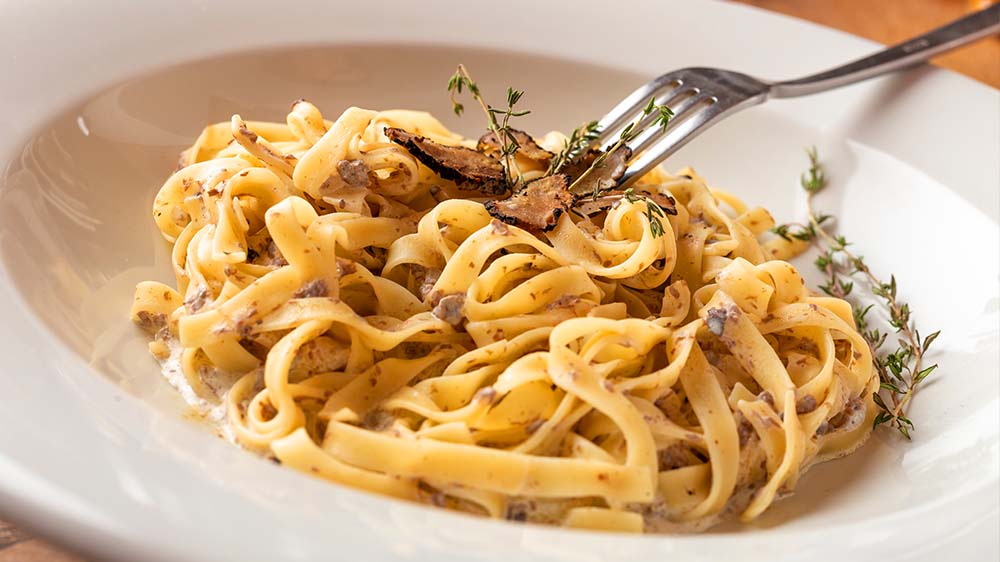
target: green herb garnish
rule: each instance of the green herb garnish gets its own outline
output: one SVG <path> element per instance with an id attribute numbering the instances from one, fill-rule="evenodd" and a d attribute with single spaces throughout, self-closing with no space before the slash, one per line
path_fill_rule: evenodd
<path id="1" fill-rule="evenodd" d="M 489 130 L 494 133 L 501 148 L 501 157 L 507 172 L 506 179 L 508 188 L 512 189 L 517 186 L 510 180 L 511 172 L 515 172 L 518 179 L 517 184 L 524 184 L 523 177 L 515 161 L 512 157 L 518 149 L 519 145 L 515 137 L 510 131 L 509 121 L 513 117 L 520 117 L 531 113 L 527 110 L 515 111 L 514 107 L 520 100 L 525 92 L 508 87 L 506 93 L 507 104 L 505 109 L 496 108 L 488 104 L 483 97 L 477 84 L 471 77 L 464 65 L 459 64 L 455 72 L 448 81 L 448 92 L 455 114 L 461 116 L 464 110 L 463 104 L 458 101 L 458 96 L 462 94 L 464 88 L 482 108 L 487 118 Z"/>
<path id="2" fill-rule="evenodd" d="M 891 274 L 889 283 L 885 283 L 872 272 L 862 256 L 849 249 L 850 244 L 845 237 L 831 235 L 822 225 L 832 217 L 815 212 L 813 197 L 825 187 L 827 182 L 815 147 L 806 150 L 810 165 L 809 170 L 800 177 L 800 184 L 807 194 L 808 225 L 779 225 L 771 231 L 787 240 L 792 238 L 818 243 L 821 253 L 814 263 L 826 276 L 827 280 L 820 288 L 826 294 L 851 302 L 857 328 L 871 348 L 880 381 L 880 389 L 872 397 L 880 410 L 874 421 L 874 428 L 884 424 L 896 429 L 909 440 L 915 423 L 906 416 L 907 408 L 922 383 L 937 369 L 938 365 L 924 366 L 924 356 L 941 331 L 922 337 L 916 327 L 909 305 L 898 298 L 896 277 Z M 893 350 L 886 351 L 889 333 L 870 326 L 868 318 L 870 312 L 880 309 L 887 313 L 889 324 L 895 333 Z M 878 304 L 863 306 L 850 297 L 857 283 L 867 286 L 871 294 L 878 299 Z"/>
<path id="3" fill-rule="evenodd" d="M 483 110 L 487 118 L 489 130 L 495 135 L 500 146 L 501 160 L 505 167 L 507 188 L 513 190 L 524 184 L 523 176 L 517 167 L 516 158 L 512 158 L 520 147 L 509 125 L 511 118 L 527 115 L 531 111 L 514 109 L 525 92 L 508 87 L 506 108 L 495 108 L 486 102 L 477 83 L 473 80 L 464 65 L 459 64 L 455 72 L 450 78 L 447 86 L 454 113 L 460 116 L 464 111 L 464 105 L 458 99 L 466 90 Z M 596 157 L 589 167 L 575 179 L 568 189 L 572 192 L 574 187 L 595 170 L 602 166 L 609 155 L 633 140 L 650 127 L 657 126 L 665 131 L 675 113 L 665 105 L 656 104 L 655 98 L 651 98 L 639 118 L 624 127 L 615 143 Z M 575 129 L 560 152 L 553 157 L 543 177 L 557 173 L 567 163 L 583 155 L 597 140 L 600 130 L 597 121 L 590 121 Z M 646 214 L 652 234 L 656 237 L 663 236 L 665 229 L 662 219 L 667 215 L 662 208 L 650 198 L 640 195 L 629 189 L 621 196 L 631 202 L 642 200 L 647 203 Z M 595 199 L 606 193 L 598 184 L 592 194 Z M 511 181 L 511 173 L 516 173 L 517 182 Z M 655 116 L 647 123 L 643 122 L 651 115 Z"/>
<path id="4" fill-rule="evenodd" d="M 643 195 L 638 195 L 634 192 L 633 188 L 629 187 L 622 193 L 622 198 L 631 203 L 642 201 L 646 203 L 646 216 L 650 226 L 650 230 L 654 237 L 661 237 L 665 232 L 662 220 L 666 218 L 666 214 L 661 207 L 657 203 L 647 196 Z"/>
<path id="5" fill-rule="evenodd" d="M 558 172 L 567 162 L 571 161 L 580 156 L 589 148 L 598 137 L 600 132 L 597 121 L 590 121 L 576 128 L 571 134 L 562 150 L 553 157 L 547 170 L 546 175 L 550 175 Z"/>
<path id="6" fill-rule="evenodd" d="M 635 139 L 650 126 L 656 126 L 665 131 L 674 112 L 665 105 L 659 105 L 655 103 L 655 98 L 651 98 L 640 116 L 633 122 L 626 125 L 621 132 L 617 141 L 610 147 L 599 155 L 594 161 L 569 187 L 570 191 L 593 171 L 602 166 L 607 157 L 622 146 Z M 647 125 L 643 127 L 642 120 L 655 112 L 657 117 Z M 604 194 L 598 184 L 592 194 L 594 200 Z"/>

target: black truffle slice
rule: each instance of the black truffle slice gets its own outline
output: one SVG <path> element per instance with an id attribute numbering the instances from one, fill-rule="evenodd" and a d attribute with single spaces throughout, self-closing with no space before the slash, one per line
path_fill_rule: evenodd
<path id="1" fill-rule="evenodd" d="M 391 141 L 402 146 L 422 163 L 444 179 L 452 181 L 461 189 L 478 191 L 490 195 L 500 195 L 506 191 L 506 173 L 500 162 L 477 151 L 463 147 L 446 146 L 398 128 L 386 128 L 385 133 Z"/>
<path id="2" fill-rule="evenodd" d="M 571 208 L 575 197 L 568 191 L 569 177 L 564 174 L 556 174 L 531 181 L 508 198 L 501 200 L 488 201 L 485 205 L 488 212 L 494 217 L 506 223 L 530 230 L 548 231 L 555 227 L 560 216 Z"/>
<path id="3" fill-rule="evenodd" d="M 600 192 L 612 190 L 617 186 L 627 168 L 627 163 L 632 154 L 631 150 L 627 145 L 622 145 L 606 157 L 601 164 L 585 177 L 573 188 L 573 192 L 579 194 L 589 194 L 594 193 L 595 189 Z M 604 151 L 596 149 L 591 149 L 579 157 L 561 167 L 560 172 L 568 175 L 571 179 L 571 184 L 581 177 L 585 172 Z"/>
<path id="4" fill-rule="evenodd" d="M 578 197 L 574 209 L 581 214 L 591 216 L 614 207 L 619 203 L 624 195 L 624 190 L 613 190 L 595 199 L 588 195 L 583 195 Z M 647 197 L 660 206 L 666 215 L 676 215 L 677 211 L 674 199 L 670 196 L 657 193 L 648 193 L 636 190 L 635 195 L 639 197 Z"/>
<path id="5" fill-rule="evenodd" d="M 537 144 L 531 136 L 526 132 L 515 129 L 508 129 L 509 133 L 518 144 L 517 153 L 529 159 L 536 161 L 544 166 L 548 166 L 551 160 L 554 155 Z M 496 159 L 501 159 L 502 147 L 494 132 L 489 131 L 480 138 L 477 144 L 477 150 Z"/>

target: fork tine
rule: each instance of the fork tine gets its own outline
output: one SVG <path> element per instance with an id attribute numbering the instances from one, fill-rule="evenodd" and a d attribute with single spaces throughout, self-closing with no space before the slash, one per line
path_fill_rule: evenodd
<path id="1" fill-rule="evenodd" d="M 600 131 L 599 146 L 608 146 L 616 142 L 627 124 L 636 121 L 651 98 L 673 108 L 675 115 L 665 129 L 651 126 L 658 115 L 645 116 L 639 121 L 638 129 L 643 131 L 629 143 L 633 150 L 633 156 L 619 186 L 628 186 L 652 169 L 668 156 L 679 149 L 705 129 L 733 113 L 764 102 L 771 88 L 770 84 L 740 73 L 712 68 L 685 68 L 659 76 L 634 91 L 599 121 Z"/>
<path id="2" fill-rule="evenodd" d="M 672 107 L 674 114 L 665 130 L 659 127 L 649 127 L 629 145 L 637 155 L 645 151 L 655 142 L 666 134 L 673 128 L 678 126 L 701 109 L 703 105 L 715 103 L 715 99 L 711 94 L 703 92 L 697 89 L 690 89 L 691 94 Z"/>
<path id="3" fill-rule="evenodd" d="M 688 142 L 728 113 L 717 108 L 720 104 L 716 103 L 691 114 L 689 118 L 672 128 L 649 148 L 630 163 L 620 183 L 621 187 L 627 187 L 654 168 L 664 159 L 682 147 Z"/>
<path id="4" fill-rule="evenodd" d="M 650 98 L 659 94 L 665 90 L 678 88 L 684 83 L 676 73 L 672 72 L 660 76 L 642 85 L 617 104 L 610 112 L 600 119 L 598 123 L 600 134 L 595 144 L 602 146 L 607 144 L 618 135 L 623 127 L 637 116 L 645 106 Z"/>
<path id="5" fill-rule="evenodd" d="M 650 128 L 658 117 L 656 112 L 643 116 L 644 105 L 637 109 L 634 114 L 630 115 L 623 126 L 601 132 L 608 138 L 601 146 L 608 147 L 618 141 L 621 133 L 625 126 L 638 120 L 637 130 L 645 130 Z M 669 90 L 663 95 L 654 99 L 656 104 L 672 107 L 682 103 L 687 99 L 699 94 L 699 89 L 690 87 L 685 83 L 674 82 L 677 86 Z"/>

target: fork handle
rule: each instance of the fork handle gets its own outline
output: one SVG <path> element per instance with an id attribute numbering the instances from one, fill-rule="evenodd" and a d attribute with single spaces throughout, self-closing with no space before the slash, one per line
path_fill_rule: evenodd
<path id="1" fill-rule="evenodd" d="M 804 96 L 847 85 L 925 61 L 939 54 L 996 33 L 1000 32 L 1000 3 L 986 8 L 926 33 L 871 55 L 817 74 L 794 80 L 772 83 L 768 97 L 778 98 Z"/>

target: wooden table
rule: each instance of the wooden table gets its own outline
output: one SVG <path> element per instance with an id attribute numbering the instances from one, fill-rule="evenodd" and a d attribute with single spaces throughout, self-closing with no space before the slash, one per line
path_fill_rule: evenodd
<path id="1" fill-rule="evenodd" d="M 0 521 L 0 562 L 83 562 L 83 559 L 60 550 L 3 521 Z"/>
<path id="2" fill-rule="evenodd" d="M 984 2 L 975 0 L 734 0 L 739 2 L 801 18 L 842 30 L 883 43 L 894 43 L 925 31 L 956 18 Z M 958 51 L 942 56 L 934 61 L 938 65 L 959 72 L 996 88 L 1000 88 L 1000 39 L 990 38 Z M 0 562 L 82 562 L 81 558 L 66 553 L 0 520 Z"/>
<path id="3" fill-rule="evenodd" d="M 989 5 L 990 0 L 736 0 L 736 2 L 755 6 L 818 23 L 886 44 L 894 44 L 948 22 L 976 9 Z M 1000 38 L 991 37 L 932 60 L 935 64 L 963 74 L 996 88 L 1000 88 Z"/>

